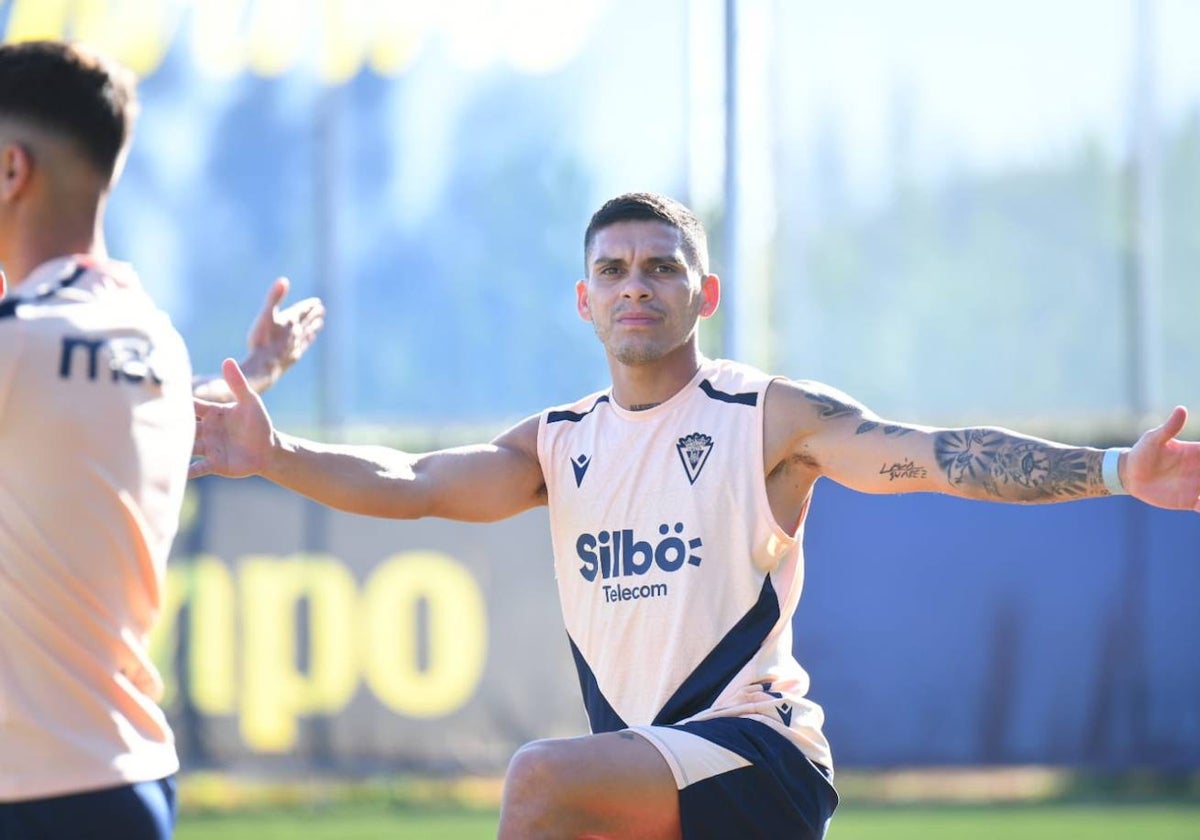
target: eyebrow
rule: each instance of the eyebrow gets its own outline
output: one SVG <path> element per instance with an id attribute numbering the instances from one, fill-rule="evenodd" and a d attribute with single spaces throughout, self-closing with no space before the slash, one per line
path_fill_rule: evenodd
<path id="1" fill-rule="evenodd" d="M 686 258 L 682 256 L 678 256 L 674 254 L 668 255 L 652 255 L 646 258 L 643 262 L 661 263 L 669 263 L 681 266 L 687 266 Z M 591 262 L 594 267 L 598 267 L 612 265 L 623 265 L 627 263 L 626 259 L 622 257 L 609 257 L 599 256 Z"/>

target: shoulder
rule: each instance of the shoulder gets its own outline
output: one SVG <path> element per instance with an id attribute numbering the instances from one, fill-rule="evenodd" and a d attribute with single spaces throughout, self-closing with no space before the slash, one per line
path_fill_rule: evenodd
<path id="1" fill-rule="evenodd" d="M 873 415 L 859 401 L 835 387 L 813 380 L 796 380 L 781 377 L 773 379 L 766 395 L 764 411 L 764 439 L 768 466 L 781 462 L 809 450 L 811 441 L 823 434 L 832 433 L 842 434 L 846 428 L 857 429 L 863 422 L 873 422 Z"/>
<path id="2" fill-rule="evenodd" d="M 862 416 L 866 411 L 862 403 L 835 387 L 813 380 L 794 380 L 780 377 L 772 380 L 767 395 L 767 410 L 769 414 L 790 417 L 798 421 L 825 421 L 848 417 Z"/>
<path id="3" fill-rule="evenodd" d="M 570 423 L 579 421 L 591 414 L 598 408 L 608 403 L 611 399 L 609 390 L 598 391 L 578 399 L 571 403 L 566 403 L 548 408 L 532 419 L 540 418 L 547 424 Z"/>
<path id="4" fill-rule="evenodd" d="M 534 414 L 526 417 L 520 421 L 508 427 L 493 439 L 493 443 L 500 446 L 505 446 L 536 455 L 538 433 L 542 418 L 542 414 Z"/>

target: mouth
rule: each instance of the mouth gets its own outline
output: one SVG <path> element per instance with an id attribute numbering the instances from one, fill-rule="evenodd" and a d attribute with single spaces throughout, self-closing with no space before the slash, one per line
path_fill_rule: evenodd
<path id="1" fill-rule="evenodd" d="M 650 326 L 656 324 L 661 320 L 661 316 L 655 313 L 647 312 L 631 312 L 618 315 L 615 320 L 619 324 L 627 326 Z"/>

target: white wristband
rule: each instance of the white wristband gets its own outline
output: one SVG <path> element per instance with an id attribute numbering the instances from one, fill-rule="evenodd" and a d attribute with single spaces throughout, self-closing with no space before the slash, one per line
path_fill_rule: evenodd
<path id="1" fill-rule="evenodd" d="M 1113 447 L 1105 451 L 1102 462 L 1102 478 L 1105 485 L 1111 495 L 1122 495 L 1129 494 L 1121 479 L 1118 467 L 1121 454 L 1130 450 L 1127 448 Z"/>

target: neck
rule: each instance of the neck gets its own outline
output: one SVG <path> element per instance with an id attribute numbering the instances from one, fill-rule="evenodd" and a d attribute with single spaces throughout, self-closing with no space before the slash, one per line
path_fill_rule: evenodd
<path id="1" fill-rule="evenodd" d="M 701 364 L 701 356 L 694 344 L 687 344 L 663 358 L 642 364 L 625 364 L 609 356 L 609 364 L 613 385 L 613 397 L 618 405 L 628 410 L 637 411 L 652 408 L 668 400 L 682 389 L 695 375 Z"/>
<path id="2" fill-rule="evenodd" d="M 77 219 L 64 218 L 60 215 L 56 220 L 33 220 L 28 224 L 19 227 L 14 241 L 3 256 L 3 264 L 10 290 L 20 287 L 37 267 L 46 262 L 63 256 L 84 255 L 99 260 L 107 259 L 107 251 L 98 215 L 83 214 Z"/>

